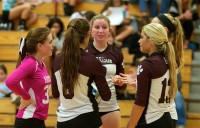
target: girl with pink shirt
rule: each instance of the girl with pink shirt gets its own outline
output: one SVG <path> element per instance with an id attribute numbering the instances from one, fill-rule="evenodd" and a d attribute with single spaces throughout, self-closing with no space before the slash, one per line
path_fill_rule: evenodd
<path id="1" fill-rule="evenodd" d="M 53 49 L 52 38 L 52 34 L 48 28 L 35 28 L 30 31 L 25 38 L 21 38 L 20 44 L 19 57 L 17 67 L 11 75 L 7 78 L 6 83 L 7 87 L 15 93 L 21 97 L 21 102 L 18 113 L 17 113 L 15 122 L 14 127 L 17 128 L 45 128 L 44 120 L 47 118 L 49 102 L 49 94 L 48 94 L 51 82 L 51 79 L 47 72 L 46 67 L 43 61 L 44 57 L 51 56 Z"/>

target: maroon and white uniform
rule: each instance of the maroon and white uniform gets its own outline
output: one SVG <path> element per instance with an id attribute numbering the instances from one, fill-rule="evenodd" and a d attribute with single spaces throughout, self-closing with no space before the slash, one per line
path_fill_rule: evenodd
<path id="1" fill-rule="evenodd" d="M 162 55 L 158 53 L 152 53 L 148 58 L 143 61 L 138 65 L 137 74 L 137 88 L 135 104 L 141 106 L 145 107 L 145 108 L 139 121 L 138 124 L 148 124 L 153 122 L 157 120 L 162 117 L 165 112 L 169 112 L 170 99 L 168 93 L 170 88 L 169 83 L 169 67 L 166 58 Z"/>
<path id="2" fill-rule="evenodd" d="M 101 52 L 96 49 L 93 45 L 93 43 L 90 43 L 87 50 L 88 50 L 89 53 L 95 55 L 96 57 L 107 70 L 106 75 L 106 79 L 109 87 L 111 91 L 111 99 L 108 101 L 104 101 L 100 98 L 102 97 L 97 96 L 97 102 L 99 102 L 98 107 L 99 105 L 99 112 L 106 112 L 113 111 L 119 109 L 119 106 L 117 102 L 116 93 L 116 89 L 114 84 L 112 83 L 112 79 L 114 76 L 115 75 L 120 73 L 124 73 L 124 69 L 123 56 L 120 50 L 110 45 L 108 45 L 108 46 L 105 50 Z M 115 86 L 117 87 L 119 87 L 120 86 Z M 123 88 L 125 85 L 122 87 Z"/>
<path id="3" fill-rule="evenodd" d="M 85 52 L 85 51 L 81 50 L 80 72 L 78 83 L 75 87 L 74 90 L 74 95 L 72 99 L 66 99 L 63 95 L 63 86 L 61 81 L 60 70 L 61 59 L 61 54 L 58 54 L 55 58 L 52 67 L 53 74 L 52 81 L 52 93 L 54 98 L 59 98 L 61 103 L 60 104 L 58 108 L 57 114 L 58 118 L 58 122 L 64 122 L 73 119 L 82 114 L 91 112 L 96 111 L 98 111 L 98 106 L 94 96 L 92 93 L 92 88 L 91 83 L 94 82 L 96 83 L 100 95 L 103 100 L 109 100 L 111 96 L 111 93 L 108 87 L 107 83 L 105 79 L 106 70 L 105 69 L 98 60 L 96 60 L 94 56 Z"/>

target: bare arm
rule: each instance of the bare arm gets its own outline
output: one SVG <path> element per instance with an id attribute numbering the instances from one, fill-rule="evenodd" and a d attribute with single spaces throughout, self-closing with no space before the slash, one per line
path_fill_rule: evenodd
<path id="1" fill-rule="evenodd" d="M 136 105 L 135 103 L 132 109 L 131 115 L 128 123 L 127 128 L 135 128 L 136 127 L 139 120 L 144 110 L 144 107 Z"/>

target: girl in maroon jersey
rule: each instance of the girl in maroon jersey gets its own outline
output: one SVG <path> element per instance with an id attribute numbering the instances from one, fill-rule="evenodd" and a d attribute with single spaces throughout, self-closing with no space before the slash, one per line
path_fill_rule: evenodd
<path id="1" fill-rule="evenodd" d="M 141 37 L 139 41 L 141 51 L 149 54 L 149 57 L 143 61 L 138 65 L 137 76 L 137 84 L 136 99 L 132 110 L 130 119 L 128 123 L 128 128 L 158 128 L 156 127 L 163 128 L 174 128 L 172 123 L 171 118 L 168 107 L 170 105 L 170 101 L 174 100 L 176 94 L 177 88 L 176 84 L 177 80 L 176 73 L 176 67 L 175 54 L 172 43 L 168 41 L 168 37 L 165 28 L 161 25 L 157 23 L 151 23 L 144 26 L 141 33 Z"/>
<path id="2" fill-rule="evenodd" d="M 125 89 L 126 85 L 122 83 L 112 83 L 112 79 L 114 75 L 125 72 L 124 71 L 123 62 L 123 56 L 120 50 L 113 46 L 108 44 L 108 38 L 110 34 L 111 30 L 110 27 L 110 23 L 109 19 L 105 16 L 101 15 L 96 15 L 98 16 L 93 17 L 91 21 L 91 34 L 94 40 L 94 41 L 89 44 L 88 48 L 88 52 L 91 54 L 95 55 L 96 57 L 107 70 L 106 75 L 106 79 L 109 87 L 111 91 L 112 95 L 110 100 L 106 102 L 101 100 L 101 98 L 97 95 L 96 94 L 96 98 L 99 103 L 98 105 L 101 118 L 103 123 L 102 128 L 120 128 L 120 121 L 121 119 L 119 109 L 119 105 L 118 105 L 116 96 L 117 96 L 116 92 L 116 88 Z"/>
<path id="3" fill-rule="evenodd" d="M 87 20 L 80 18 L 75 18 L 70 21 L 67 27 L 65 38 L 63 43 L 63 47 L 61 53 L 57 54 L 53 62 L 52 69 L 52 93 L 54 98 L 59 98 L 60 104 L 57 111 L 57 128 L 99 128 L 102 123 L 100 116 L 98 112 L 98 105 L 95 99 L 95 97 L 92 93 L 92 85 L 91 87 L 92 82 L 95 82 L 99 91 L 99 95 L 101 96 L 102 100 L 108 101 L 111 97 L 111 91 L 110 91 L 105 78 L 106 70 L 96 58 L 92 55 L 88 53 L 84 50 L 87 46 L 89 41 L 90 35 L 89 30 L 90 26 Z"/>

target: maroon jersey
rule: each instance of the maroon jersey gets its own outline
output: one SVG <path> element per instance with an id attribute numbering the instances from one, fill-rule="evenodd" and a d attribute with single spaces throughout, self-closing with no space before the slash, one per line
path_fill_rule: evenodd
<path id="1" fill-rule="evenodd" d="M 156 53 L 152 53 L 148 58 L 143 61 L 138 65 L 137 74 L 137 84 L 136 99 L 135 104 L 141 106 L 145 107 L 145 108 L 141 117 L 138 123 L 139 124 L 148 124 L 157 120 L 161 117 L 164 113 L 169 111 L 168 108 L 170 104 L 169 99 L 169 95 L 168 93 L 170 88 L 169 83 L 169 69 L 168 64 L 166 59 L 163 55 Z"/>
<path id="2" fill-rule="evenodd" d="M 60 107 L 59 105 L 57 113 L 58 119 L 58 121 L 61 122 L 67 121 L 76 117 L 84 113 L 93 112 L 91 111 L 98 110 L 98 106 L 94 96 L 92 93 L 92 88 L 91 83 L 94 81 L 96 84 L 100 95 L 103 100 L 109 100 L 111 96 L 111 93 L 108 87 L 107 83 L 105 79 L 106 71 L 104 67 L 101 64 L 94 56 L 89 54 L 82 50 L 81 51 L 80 72 L 78 83 L 75 87 L 74 90 L 74 95 L 72 99 L 66 99 L 63 95 L 63 91 L 62 87 L 63 87 L 61 80 L 60 71 L 61 59 L 61 54 L 58 54 L 55 58 L 52 67 L 52 74 L 53 72 L 52 81 L 52 93 L 54 98 L 59 98 L 61 102 Z"/>
<path id="3" fill-rule="evenodd" d="M 102 101 L 100 97 L 97 96 L 97 101 L 99 102 L 98 107 L 99 105 L 99 111 L 102 112 L 106 112 L 115 110 L 119 109 L 118 103 L 117 102 L 116 93 L 116 89 L 113 83 L 112 84 L 112 79 L 114 76 L 115 75 L 120 73 L 124 73 L 124 69 L 123 56 L 120 50 L 110 45 L 108 45 L 108 46 L 105 50 L 101 52 L 96 49 L 93 45 L 94 44 L 90 43 L 87 50 L 88 50 L 89 53 L 95 55 L 96 57 L 107 70 L 106 74 L 106 78 L 107 82 L 112 94 L 111 99 L 108 101 Z M 118 87 L 120 86 L 115 86 Z M 122 88 L 124 87 L 123 85 Z"/>

